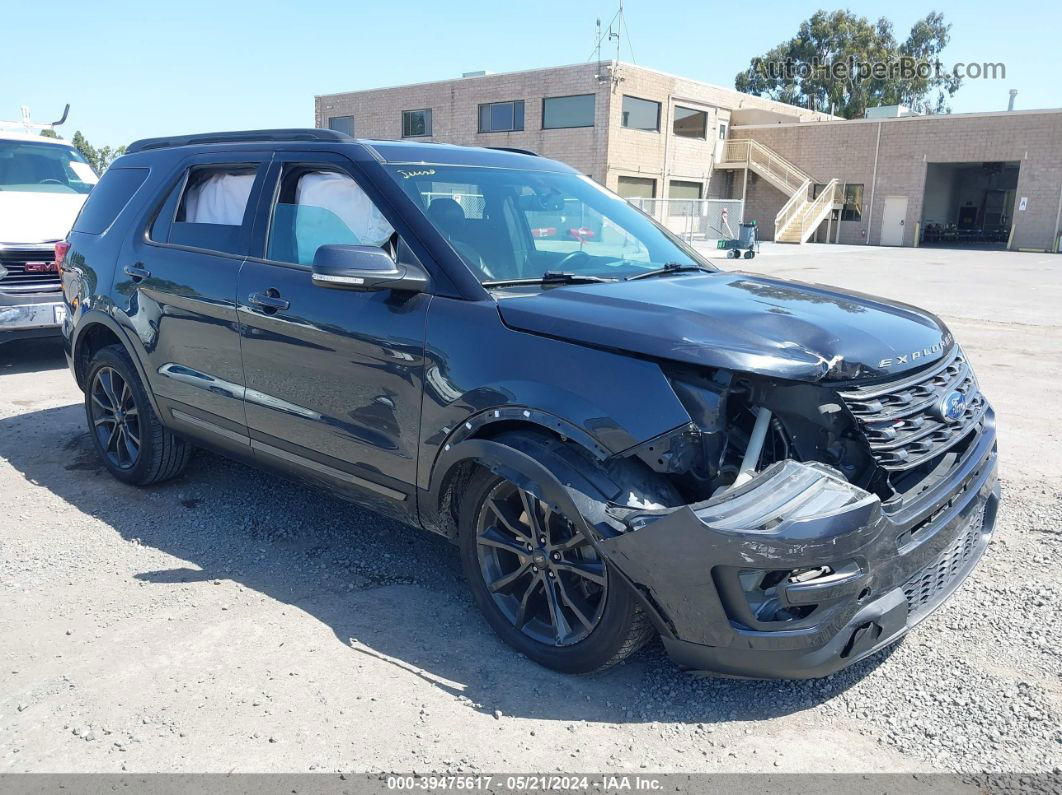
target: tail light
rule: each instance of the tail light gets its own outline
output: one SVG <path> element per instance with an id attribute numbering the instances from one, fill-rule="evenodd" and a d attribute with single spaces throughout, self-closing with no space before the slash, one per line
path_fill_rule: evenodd
<path id="1" fill-rule="evenodd" d="M 63 262 L 70 248 L 70 243 L 67 241 L 60 241 L 55 244 L 55 251 L 54 270 L 57 272 L 61 271 Z"/>

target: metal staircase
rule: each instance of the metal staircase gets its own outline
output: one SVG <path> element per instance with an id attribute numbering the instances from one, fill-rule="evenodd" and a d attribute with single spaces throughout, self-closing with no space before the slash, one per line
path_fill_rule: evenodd
<path id="1" fill-rule="evenodd" d="M 812 197 L 812 187 L 815 183 L 812 177 L 769 148 L 752 139 L 733 139 L 725 142 L 720 163 L 716 168 L 742 168 L 750 170 L 790 198 L 775 217 L 774 242 L 803 243 L 807 241 L 823 221 L 829 217 L 832 210 L 839 209 L 843 201 L 841 185 L 837 179 L 830 180 Z"/>

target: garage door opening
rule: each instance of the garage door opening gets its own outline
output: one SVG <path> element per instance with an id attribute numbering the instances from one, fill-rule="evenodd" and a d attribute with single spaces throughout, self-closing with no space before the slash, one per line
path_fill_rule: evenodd
<path id="1" fill-rule="evenodd" d="M 1006 247 L 1012 225 L 1020 163 L 999 161 L 967 163 L 928 163 L 921 221 L 921 246 L 972 247 L 998 249 Z"/>

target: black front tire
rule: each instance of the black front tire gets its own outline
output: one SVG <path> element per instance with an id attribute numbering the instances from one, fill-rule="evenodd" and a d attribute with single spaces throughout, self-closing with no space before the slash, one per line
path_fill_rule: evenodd
<path id="1" fill-rule="evenodd" d="M 163 426 L 154 411 L 128 352 L 120 344 L 100 348 L 90 361 L 86 376 L 85 407 L 91 439 L 104 465 L 115 478 L 131 485 L 146 486 L 173 478 L 183 471 L 191 455 L 192 447 Z M 111 438 L 117 422 L 113 417 L 120 416 L 123 427 Z"/>
<path id="2" fill-rule="evenodd" d="M 520 566 L 533 566 L 532 553 L 506 552 L 506 558 L 511 561 L 507 571 L 491 571 L 483 565 L 482 544 L 484 510 L 497 493 L 516 487 L 505 479 L 483 468 L 477 470 L 458 497 L 461 561 L 475 600 L 490 626 L 507 644 L 539 664 L 562 673 L 581 674 L 603 670 L 627 658 L 655 635 L 655 628 L 627 583 L 607 561 L 601 561 L 587 548 L 596 576 L 604 578 L 599 601 L 585 606 L 584 614 L 593 628 L 571 633 L 572 642 L 565 642 L 558 636 L 551 644 L 539 633 L 527 631 L 534 624 L 548 629 L 557 601 L 550 607 L 547 590 L 568 574 L 558 570 L 551 583 L 545 580 L 546 569 L 539 569 L 538 576 L 525 571 L 523 583 L 533 582 L 532 577 L 540 577 L 540 589 L 531 597 L 538 600 L 540 619 L 520 627 L 511 610 L 497 600 L 497 584 L 514 576 Z M 535 455 L 539 461 L 547 461 L 561 442 L 538 434 L 514 432 L 494 440 Z M 522 514 L 519 506 L 508 515 L 511 523 L 524 523 L 528 516 L 525 502 Z M 635 485 L 632 492 L 635 497 L 654 500 L 661 499 L 660 493 L 646 494 Z M 564 549 L 573 542 L 569 540 L 543 550 L 548 558 L 551 550 Z M 571 570 L 569 559 L 560 558 L 560 568 Z M 569 620 L 573 628 L 580 629 L 576 620 Z M 541 503 L 543 515 L 549 509 Z M 555 514 L 555 521 L 567 519 Z M 511 504 L 521 506 L 522 499 Z M 585 466 L 595 466 L 588 460 Z"/>

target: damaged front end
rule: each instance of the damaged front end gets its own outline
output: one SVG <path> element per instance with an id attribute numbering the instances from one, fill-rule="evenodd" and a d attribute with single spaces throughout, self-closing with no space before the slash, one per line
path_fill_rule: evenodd
<path id="1" fill-rule="evenodd" d="M 687 372 L 668 374 L 690 412 L 692 424 L 628 452 L 668 477 L 690 503 L 679 507 L 609 510 L 624 529 L 598 541 L 600 550 L 641 595 L 655 615 L 669 653 L 683 667 L 729 675 L 762 678 L 807 678 L 830 674 L 894 642 L 936 608 L 963 582 L 987 548 L 994 526 L 998 500 L 994 419 L 959 351 L 946 362 L 873 394 L 903 395 L 904 400 L 883 399 L 883 422 L 900 439 L 909 427 L 912 447 L 920 452 L 895 465 L 897 446 L 884 458 L 875 427 L 868 426 L 866 388 L 857 404 L 844 392 L 813 384 L 772 382 L 720 373 L 695 379 Z M 970 415 L 939 430 L 918 415 L 942 390 L 965 389 L 972 405 Z M 938 449 L 927 448 L 927 439 L 940 439 Z"/>

